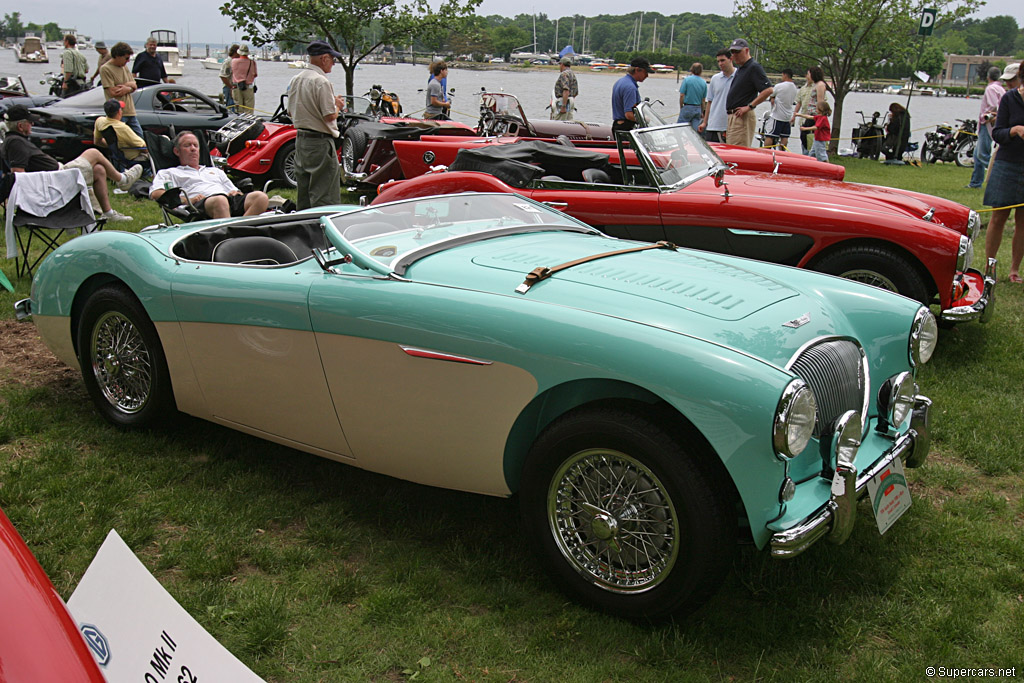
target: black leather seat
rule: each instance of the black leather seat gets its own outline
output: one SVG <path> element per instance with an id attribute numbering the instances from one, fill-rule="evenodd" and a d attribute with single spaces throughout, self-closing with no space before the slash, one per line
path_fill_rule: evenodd
<path id="1" fill-rule="evenodd" d="M 211 257 L 213 262 L 252 265 L 279 265 L 293 263 L 299 260 L 291 249 L 282 242 L 270 237 L 253 235 L 226 239 L 215 245 Z"/>
<path id="2" fill-rule="evenodd" d="M 607 184 L 611 183 L 611 177 L 603 170 L 595 168 L 587 168 L 582 171 L 582 175 L 585 182 L 596 183 L 602 183 Z"/>

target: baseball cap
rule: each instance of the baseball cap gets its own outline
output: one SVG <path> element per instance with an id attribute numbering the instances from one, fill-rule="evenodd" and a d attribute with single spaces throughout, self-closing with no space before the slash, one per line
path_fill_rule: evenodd
<path id="1" fill-rule="evenodd" d="M 107 47 L 104 41 L 97 41 L 94 46 L 95 49 L 107 49 Z"/>
<path id="2" fill-rule="evenodd" d="M 307 54 L 310 56 L 319 56 L 328 54 L 338 59 L 344 58 L 342 54 L 336 51 L 325 41 L 312 41 L 307 48 Z"/>
<path id="3" fill-rule="evenodd" d="M 738 51 L 747 48 L 749 48 L 749 44 L 744 39 L 738 38 L 733 41 L 729 48 L 731 52 L 732 51 Z"/>
<path id="4" fill-rule="evenodd" d="M 26 120 L 33 122 L 37 122 L 40 118 L 35 114 L 31 113 L 27 107 L 23 105 L 13 105 L 7 109 L 4 115 L 5 120 L 9 122 L 14 122 Z"/>
<path id="5" fill-rule="evenodd" d="M 1000 77 L 1000 80 L 1011 80 L 1019 75 L 1019 63 L 1014 63 L 1006 66 L 1005 70 L 1003 72 Z"/>
<path id="6" fill-rule="evenodd" d="M 633 59 L 630 63 L 630 68 L 639 68 L 643 69 L 648 73 L 654 73 L 649 61 L 646 58 L 638 57 Z"/>
<path id="7" fill-rule="evenodd" d="M 573 62 L 572 63 L 572 58 L 568 56 L 563 56 L 560 60 L 560 64 L 567 65 L 571 66 Z"/>
<path id="8" fill-rule="evenodd" d="M 105 115 L 109 118 L 114 116 L 120 110 L 124 107 L 124 103 L 114 98 L 110 98 L 104 102 L 103 108 Z"/>

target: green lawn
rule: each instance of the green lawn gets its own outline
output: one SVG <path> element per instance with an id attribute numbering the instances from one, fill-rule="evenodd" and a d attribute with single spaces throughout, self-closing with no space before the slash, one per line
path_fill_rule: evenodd
<path id="1" fill-rule="evenodd" d="M 378 476 L 183 417 L 174 429 L 126 434 L 106 425 L 90 406 L 77 373 L 35 354 L 34 327 L 12 322 L 11 303 L 28 294 L 29 282 L 17 281 L 17 294 L 0 293 L 0 330 L 24 343 L 3 345 L 0 370 L 0 502 L 66 599 L 110 528 L 115 528 L 162 583 L 202 625 L 261 676 L 271 681 L 465 681 L 926 680 L 925 667 L 1017 667 L 1016 677 L 1024 675 L 1024 449 L 1020 436 L 1024 412 L 1024 288 L 1007 284 L 1003 265 L 994 320 L 943 330 L 936 357 L 920 374 L 921 391 L 935 400 L 933 454 L 924 468 L 909 470 L 914 506 L 885 536 L 879 536 L 863 502 L 854 536 L 843 546 L 822 543 L 788 563 L 745 547 L 719 595 L 698 612 L 661 625 L 639 625 L 592 613 L 552 590 L 536 562 L 522 549 L 516 503 L 418 486 Z M 964 189 L 970 170 L 954 167 L 887 167 L 868 161 L 848 160 L 848 180 L 886 184 L 947 196 L 980 209 L 981 192 Z M 114 207 L 137 218 L 132 229 L 160 221 L 152 204 L 117 198 Z M 1009 258 L 1009 234 L 999 257 Z M 13 261 L 3 261 L 4 271 L 13 276 Z"/>

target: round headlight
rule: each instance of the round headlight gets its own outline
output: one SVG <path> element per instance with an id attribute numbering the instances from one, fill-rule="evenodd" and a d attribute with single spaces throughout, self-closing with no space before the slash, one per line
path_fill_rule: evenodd
<path id="1" fill-rule="evenodd" d="M 804 450 L 812 437 L 816 421 L 817 406 L 813 392 L 801 379 L 794 379 L 785 389 L 778 405 L 774 422 L 773 441 L 776 454 L 784 460 L 794 458 Z"/>
<path id="2" fill-rule="evenodd" d="M 908 372 L 903 372 L 888 379 L 881 388 L 879 394 L 879 412 L 885 419 L 890 427 L 897 428 L 909 417 L 913 409 L 917 388 L 913 376 Z"/>
<path id="3" fill-rule="evenodd" d="M 917 311 L 911 330 L 909 346 L 911 363 L 915 366 L 926 363 L 930 360 L 936 348 L 938 336 L 938 328 L 935 316 L 926 308 L 922 307 Z"/>

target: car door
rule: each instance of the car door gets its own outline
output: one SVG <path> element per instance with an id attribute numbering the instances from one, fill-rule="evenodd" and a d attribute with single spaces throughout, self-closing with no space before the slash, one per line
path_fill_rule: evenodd
<path id="1" fill-rule="evenodd" d="M 615 237 L 655 242 L 666 239 L 660 215 L 658 189 L 647 186 L 627 186 L 578 182 L 550 181 L 540 181 L 532 188 L 519 191 L 535 200 L 563 211 Z"/>
<path id="2" fill-rule="evenodd" d="M 193 368 L 212 420 L 248 432 L 317 450 L 322 455 L 336 459 L 349 458 L 351 451 L 340 426 L 320 360 L 308 310 L 308 294 L 312 283 L 326 276 L 311 258 L 302 263 L 278 267 L 244 266 L 209 263 L 188 263 L 172 285 L 173 302 Z"/>

